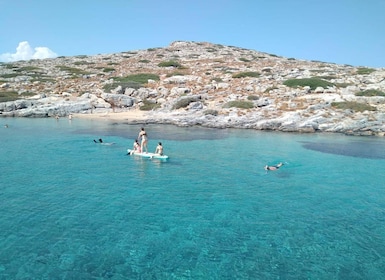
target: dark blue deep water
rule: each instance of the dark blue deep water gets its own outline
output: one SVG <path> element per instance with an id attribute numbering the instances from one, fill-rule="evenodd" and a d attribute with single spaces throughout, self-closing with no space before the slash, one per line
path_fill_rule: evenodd
<path id="1" fill-rule="evenodd" d="M 0 279 L 385 279 L 385 138 L 353 137 L 335 134 L 291 134 L 230 129 L 182 128 L 163 125 L 146 125 L 150 151 L 154 151 L 158 141 L 162 141 L 169 161 L 144 159 L 126 155 L 141 126 L 106 121 L 53 119 L 3 119 L 0 124 Z M 285 162 L 278 171 L 265 172 L 264 165 Z M 94 144 L 93 138 L 116 143 L 112 145 Z"/>

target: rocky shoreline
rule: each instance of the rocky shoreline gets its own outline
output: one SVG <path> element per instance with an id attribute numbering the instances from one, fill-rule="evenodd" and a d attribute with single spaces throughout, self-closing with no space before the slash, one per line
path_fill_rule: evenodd
<path id="1" fill-rule="evenodd" d="M 373 69 L 313 61 L 303 61 L 230 46 L 225 46 L 207 43 L 183 42 L 177 41 L 167 47 L 133 51 L 115 54 L 91 56 L 59 57 L 54 59 L 22 61 L 0 65 L 0 94 L 15 92 L 19 97 L 15 100 L 0 102 L 0 117 L 65 117 L 71 114 L 84 115 L 107 115 L 141 112 L 137 119 L 130 117 L 127 121 L 141 123 L 173 124 L 180 126 L 202 126 L 216 128 L 238 128 L 306 133 L 323 132 L 342 133 L 352 135 L 368 135 L 385 136 L 385 69 Z M 129 81 L 116 84 L 117 80 L 147 72 L 155 77 L 139 85 Z M 324 81 L 326 86 L 301 85 L 293 87 L 287 81 Z M 349 105 L 341 108 L 338 104 Z"/>

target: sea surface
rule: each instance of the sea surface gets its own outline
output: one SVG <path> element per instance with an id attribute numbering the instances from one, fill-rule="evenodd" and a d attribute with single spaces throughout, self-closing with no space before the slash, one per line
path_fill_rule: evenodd
<path id="1" fill-rule="evenodd" d="M 298 134 L 235 129 L 213 129 L 198 127 L 178 127 L 167 125 L 144 125 L 149 137 L 149 150 L 153 152 L 159 140 L 163 143 L 165 153 L 170 157 L 168 162 L 126 155 L 142 126 L 105 120 L 65 119 L 34 119 L 0 118 L 0 279 L 385 279 L 385 138 L 348 136 L 336 134 Z M 264 165 L 285 163 L 278 171 L 264 171 Z M 111 145 L 96 144 L 92 140 L 100 138 Z"/>

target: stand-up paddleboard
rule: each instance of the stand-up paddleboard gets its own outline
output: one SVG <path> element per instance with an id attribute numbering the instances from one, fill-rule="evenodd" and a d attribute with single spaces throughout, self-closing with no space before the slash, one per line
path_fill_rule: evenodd
<path id="1" fill-rule="evenodd" d="M 158 159 L 167 160 L 169 157 L 166 155 L 161 155 L 153 153 L 142 153 L 134 152 L 134 150 L 130 149 L 128 149 L 127 152 L 128 155 L 132 155 L 139 156 L 152 159 Z"/>

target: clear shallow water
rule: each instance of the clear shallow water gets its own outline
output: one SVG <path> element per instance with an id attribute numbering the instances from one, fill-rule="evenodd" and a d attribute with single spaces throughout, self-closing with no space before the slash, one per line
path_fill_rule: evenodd
<path id="1" fill-rule="evenodd" d="M 384 181 L 385 139 L 337 135 L 291 134 L 245 130 L 223 130 L 152 125 L 145 126 L 150 138 L 149 151 L 155 150 L 158 141 L 162 141 L 170 160 L 166 162 L 131 157 L 126 155 L 141 126 L 89 120 L 18 119 L 0 119 L 0 279 L 382 279 L 385 274 L 385 186 Z M 278 171 L 265 173 L 264 164 L 274 164 L 280 161 L 287 163 Z M 110 146 L 95 144 L 93 138 L 116 143 Z M 2 128 L 6 122 L 10 128 Z"/>

